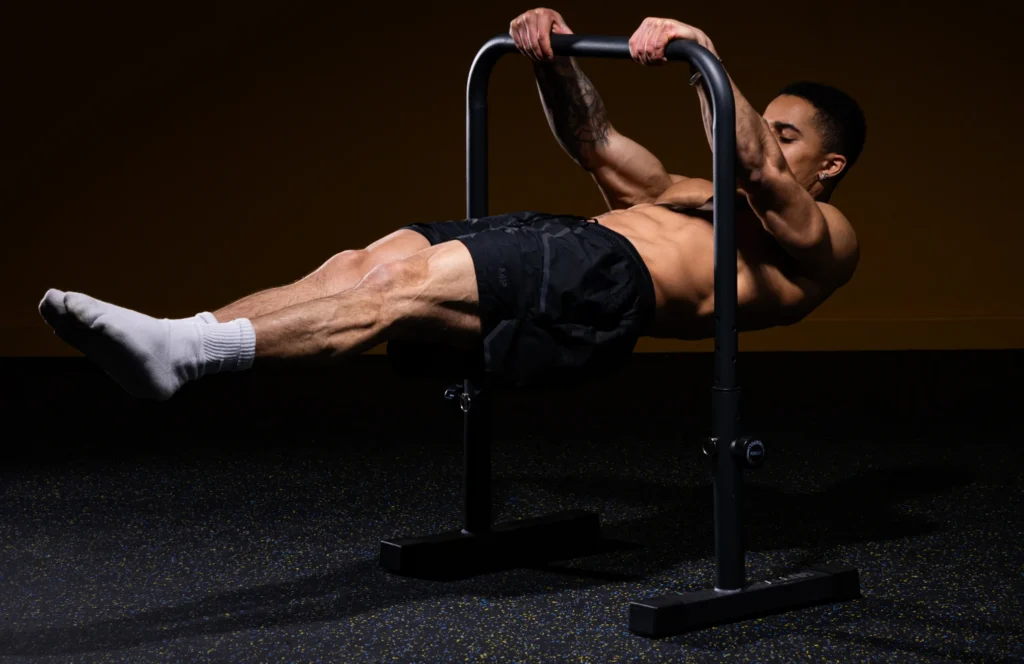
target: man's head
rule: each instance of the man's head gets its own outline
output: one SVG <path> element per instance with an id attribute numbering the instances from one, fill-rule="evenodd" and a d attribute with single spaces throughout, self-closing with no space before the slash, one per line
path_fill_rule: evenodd
<path id="1" fill-rule="evenodd" d="M 815 197 L 827 200 L 836 186 L 858 159 L 866 139 L 866 123 L 862 110 L 852 97 L 833 87 L 813 82 L 798 82 L 785 87 L 766 109 L 763 116 L 776 137 L 790 168 L 796 177 Z"/>

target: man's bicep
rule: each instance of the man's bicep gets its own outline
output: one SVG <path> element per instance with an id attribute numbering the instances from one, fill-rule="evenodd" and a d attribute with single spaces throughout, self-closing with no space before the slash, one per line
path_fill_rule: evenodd
<path id="1" fill-rule="evenodd" d="M 595 154 L 597 165 L 589 169 L 611 209 L 620 209 L 643 203 L 653 202 L 676 180 L 669 174 L 660 160 L 642 145 L 615 131 L 611 131 L 606 142 Z"/>

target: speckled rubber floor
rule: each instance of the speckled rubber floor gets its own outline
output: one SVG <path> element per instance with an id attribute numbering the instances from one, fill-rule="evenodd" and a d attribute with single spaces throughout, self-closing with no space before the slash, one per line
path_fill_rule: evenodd
<path id="1" fill-rule="evenodd" d="M 388 536 L 429 534 L 460 526 L 460 449 L 458 443 L 426 445 L 368 438 L 332 444 L 306 440 L 263 451 L 195 450 L 184 454 L 15 464 L 3 470 L 0 497 L 0 657 L 2 662 L 713 662 L 1024 662 L 1024 486 L 1016 443 L 777 439 L 764 469 L 748 475 L 748 566 L 752 579 L 815 560 L 845 562 L 859 567 L 863 599 L 653 641 L 627 631 L 628 602 L 712 582 L 711 497 L 708 469 L 694 449 L 671 440 L 498 439 L 493 465 L 499 521 L 578 507 L 600 512 L 605 536 L 644 545 L 639 548 L 452 582 L 424 581 L 390 575 L 378 566 L 379 541 Z"/>

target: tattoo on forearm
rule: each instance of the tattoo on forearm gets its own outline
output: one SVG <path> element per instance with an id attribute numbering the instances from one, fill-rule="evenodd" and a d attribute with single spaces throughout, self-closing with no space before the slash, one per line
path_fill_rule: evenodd
<path id="1" fill-rule="evenodd" d="M 538 64 L 535 69 L 540 93 L 549 125 L 562 146 L 577 163 L 586 167 L 596 147 L 607 142 L 610 127 L 604 103 L 590 80 L 573 62 L 569 61 L 550 64 Z"/>

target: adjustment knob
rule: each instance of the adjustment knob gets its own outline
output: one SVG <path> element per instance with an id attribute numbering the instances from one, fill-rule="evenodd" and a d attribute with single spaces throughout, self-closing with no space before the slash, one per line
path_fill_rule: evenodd
<path id="1" fill-rule="evenodd" d="M 758 438 L 750 436 L 744 436 L 732 442 L 732 451 L 734 455 L 743 467 L 754 469 L 762 466 L 764 461 L 765 447 L 763 442 Z"/>

